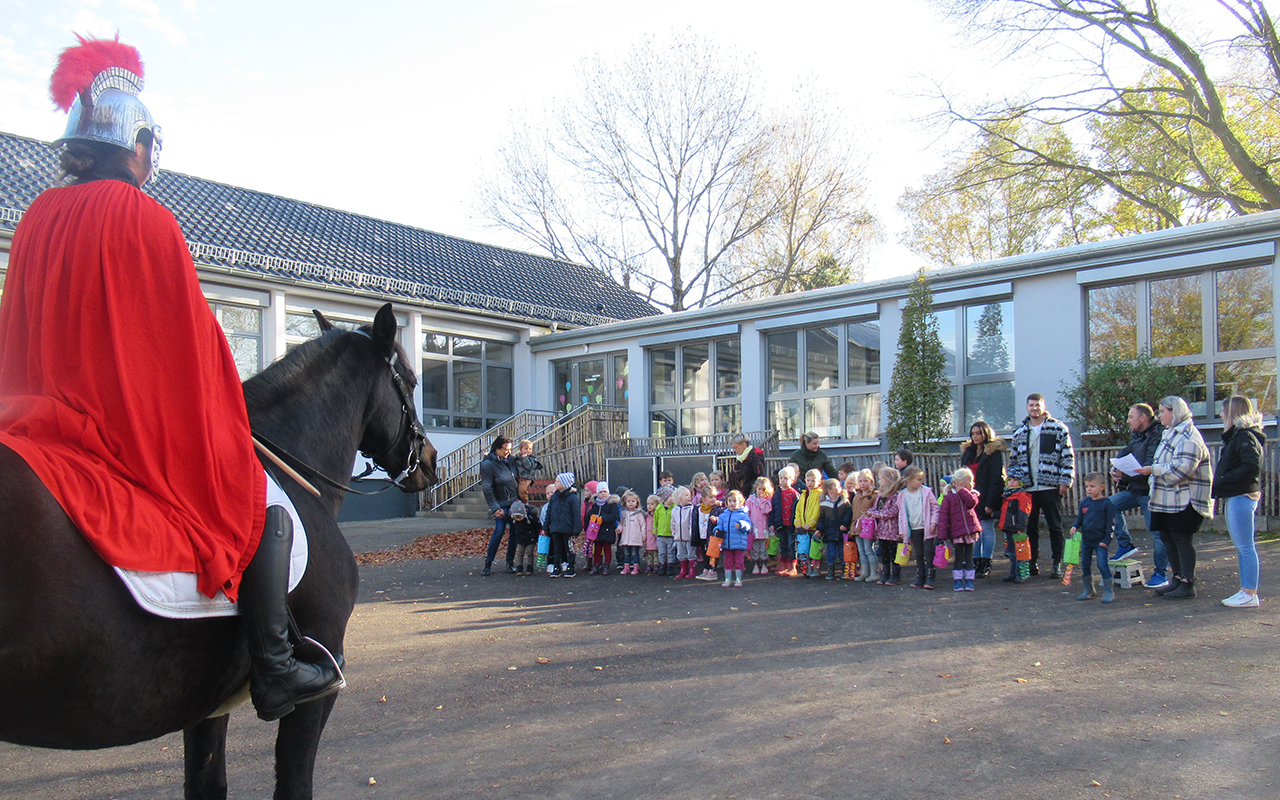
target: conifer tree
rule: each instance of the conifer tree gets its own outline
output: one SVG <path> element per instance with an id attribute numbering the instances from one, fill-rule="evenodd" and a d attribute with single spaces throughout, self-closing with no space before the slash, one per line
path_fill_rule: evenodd
<path id="1" fill-rule="evenodd" d="M 887 400 L 887 417 L 886 436 L 891 447 L 905 446 L 917 450 L 928 451 L 937 447 L 936 443 L 951 434 L 951 381 L 946 372 L 946 360 L 939 333 L 938 322 L 932 311 L 932 294 L 922 269 L 913 284 L 903 311 L 896 359 Z"/>

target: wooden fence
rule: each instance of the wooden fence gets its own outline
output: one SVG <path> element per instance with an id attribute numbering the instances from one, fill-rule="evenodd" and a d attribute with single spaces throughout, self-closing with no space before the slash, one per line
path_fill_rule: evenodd
<path id="1" fill-rule="evenodd" d="M 1280 448 L 1273 439 L 1265 449 L 1262 470 L 1262 498 L 1257 511 L 1257 516 L 1272 519 L 1259 522 L 1259 530 L 1280 528 Z M 1075 451 L 1076 479 L 1064 501 L 1064 516 L 1074 513 L 1083 495 L 1083 477 L 1090 472 L 1109 473 L 1111 460 L 1121 448 L 1117 447 L 1081 448 Z M 935 487 L 944 475 L 949 475 L 961 466 L 958 447 L 949 453 L 915 453 L 913 463 L 925 470 L 927 481 Z M 894 452 L 859 454 L 846 458 L 832 458 L 838 465 L 848 460 L 860 469 L 869 467 L 877 461 L 892 465 Z M 769 474 L 776 475 L 785 464 L 785 457 L 766 458 Z M 1216 465 L 1221 446 L 1221 441 L 1206 441 L 1212 464 Z M 1138 510 L 1125 512 L 1134 517 L 1140 516 Z"/>

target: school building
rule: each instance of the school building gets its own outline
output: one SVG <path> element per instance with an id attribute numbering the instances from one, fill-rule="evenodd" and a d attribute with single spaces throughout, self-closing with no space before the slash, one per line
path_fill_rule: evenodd
<path id="1" fill-rule="evenodd" d="M 522 434 L 542 430 L 582 407 L 611 410 L 609 437 L 649 441 L 701 435 L 719 446 L 734 431 L 776 432 L 784 454 L 804 431 L 816 431 L 832 456 L 883 452 L 884 405 L 893 368 L 903 305 L 914 275 L 666 315 L 598 270 L 163 170 L 146 190 L 175 213 L 189 244 L 204 290 L 246 378 L 317 332 L 311 308 L 349 326 L 368 322 L 382 302 L 395 302 L 406 350 L 419 355 L 418 411 L 450 474 L 469 475 L 497 425 Z M 1056 415 L 1060 385 L 1091 358 L 1147 350 L 1182 367 L 1188 378 L 1187 398 L 1205 431 L 1221 428 L 1213 399 L 1239 393 L 1256 399 L 1273 429 L 1277 405 L 1277 243 L 1280 239 L 1278 211 L 928 273 L 953 386 L 952 419 L 957 439 L 980 417 L 1005 434 L 1022 420 L 1026 394 L 1041 391 Z M 56 154 L 47 142 L 0 133 L 0 281 L 16 224 L 32 199 L 59 179 Z M 345 518 L 396 516 L 418 511 L 419 500 L 402 498 L 388 505 L 348 503 Z"/>

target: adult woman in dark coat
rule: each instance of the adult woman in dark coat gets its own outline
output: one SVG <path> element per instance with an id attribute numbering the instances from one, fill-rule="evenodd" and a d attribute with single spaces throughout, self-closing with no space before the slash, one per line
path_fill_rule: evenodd
<path id="1" fill-rule="evenodd" d="M 499 435 L 491 446 L 490 451 L 482 461 L 480 467 L 480 481 L 483 494 L 489 508 L 495 519 L 495 527 L 490 539 L 481 575 L 488 576 L 491 572 L 491 566 L 504 533 L 510 520 L 509 511 L 511 505 L 518 497 L 517 481 L 515 471 L 509 459 L 512 448 L 512 441 Z M 509 540 L 507 555 L 508 572 L 514 572 L 514 542 Z"/>
<path id="2" fill-rule="evenodd" d="M 1255 515 L 1260 497 L 1260 478 L 1265 438 L 1261 429 L 1262 417 L 1253 408 L 1250 400 L 1242 396 L 1232 396 L 1223 402 L 1222 416 L 1225 426 L 1222 436 L 1223 444 L 1214 473 L 1211 496 L 1221 499 L 1221 505 L 1232 541 L 1237 550 L 1240 591 L 1221 602 L 1228 607 L 1258 607 L 1259 560 L 1255 541 Z"/>
<path id="3" fill-rule="evenodd" d="M 976 512 L 983 529 L 975 554 L 975 567 L 976 577 L 986 577 L 990 572 L 995 540 L 995 522 L 999 512 L 1005 483 L 1004 462 L 1005 442 L 996 435 L 987 422 L 978 419 L 971 427 L 970 439 L 962 449 L 960 464 L 974 472 L 974 489 L 980 495 Z"/>
<path id="4" fill-rule="evenodd" d="M 728 477 L 728 490 L 738 490 L 745 498 L 754 494 L 756 480 L 765 474 L 765 465 L 763 449 L 754 446 L 746 434 L 738 433 L 732 438 L 731 445 L 734 449 L 737 462 Z"/>

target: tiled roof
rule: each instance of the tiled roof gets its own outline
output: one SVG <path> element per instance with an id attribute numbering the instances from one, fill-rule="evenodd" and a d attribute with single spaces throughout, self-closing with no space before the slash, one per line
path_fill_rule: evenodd
<path id="1" fill-rule="evenodd" d="M 234 267 L 270 277 L 305 279 L 340 288 L 364 288 L 381 294 L 489 310 L 518 317 L 584 325 L 656 315 L 658 310 L 598 269 L 442 235 L 437 233 L 163 170 L 145 190 L 175 214 L 198 264 Z M 47 143 L 0 132 L 0 229 L 11 229 L 36 196 L 59 179 L 56 151 Z"/>

